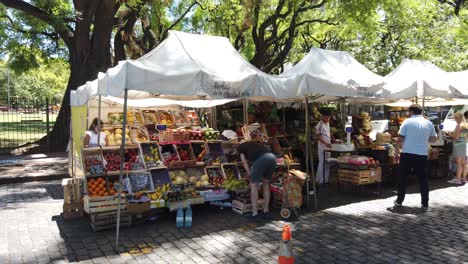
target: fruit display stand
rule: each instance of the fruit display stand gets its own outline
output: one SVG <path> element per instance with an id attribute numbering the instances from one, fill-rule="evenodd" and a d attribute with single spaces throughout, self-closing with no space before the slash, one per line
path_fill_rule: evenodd
<path id="1" fill-rule="evenodd" d="M 89 214 L 107 212 L 114 212 L 118 210 L 118 197 L 114 196 L 92 197 L 88 196 L 90 195 L 85 195 L 84 198 L 84 210 Z M 123 199 L 122 197 L 120 206 L 121 210 L 125 210 L 126 208 L 126 202 L 124 197 Z"/>
<path id="2" fill-rule="evenodd" d="M 161 155 L 158 142 L 150 141 L 151 142 L 140 143 L 139 145 L 141 156 L 142 154 L 142 159 L 144 164 L 147 169 L 164 166 L 163 162 L 161 159 Z"/>

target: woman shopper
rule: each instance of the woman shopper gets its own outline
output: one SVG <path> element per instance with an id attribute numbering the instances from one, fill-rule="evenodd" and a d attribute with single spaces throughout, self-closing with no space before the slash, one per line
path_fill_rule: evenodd
<path id="1" fill-rule="evenodd" d="M 466 179 L 464 178 L 465 172 L 465 165 L 466 153 L 467 149 L 466 138 L 468 134 L 468 126 L 464 117 L 462 113 L 458 112 L 454 114 L 454 118 L 457 124 L 455 130 L 450 134 L 453 140 L 453 148 L 452 157 L 456 159 L 457 168 L 456 173 L 456 177 L 448 182 L 449 183 L 459 185 L 466 183 Z"/>
<path id="2" fill-rule="evenodd" d="M 101 129 L 103 122 L 97 118 L 94 118 L 88 130 L 85 134 L 83 141 L 84 146 L 87 147 L 99 146 L 99 145 L 103 146 L 107 146 L 109 144 L 108 139 L 105 133 L 101 131 Z M 99 136 L 99 141 L 98 138 L 98 134 Z"/>
<path id="3" fill-rule="evenodd" d="M 271 219 L 271 216 L 269 212 L 270 190 L 270 183 L 273 174 L 276 168 L 276 157 L 269 149 L 262 140 L 261 133 L 254 131 L 250 133 L 251 140 L 240 144 L 238 150 L 241 158 L 242 164 L 250 179 L 252 214 L 251 218 L 254 220 L 258 220 L 260 216 L 258 214 L 258 192 L 259 184 L 262 183 L 263 187 L 263 219 Z"/>

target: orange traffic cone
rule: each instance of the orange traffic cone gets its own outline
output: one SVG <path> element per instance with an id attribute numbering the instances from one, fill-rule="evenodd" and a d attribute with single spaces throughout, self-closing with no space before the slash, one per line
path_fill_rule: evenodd
<path id="1" fill-rule="evenodd" d="M 294 258 L 292 252 L 292 240 L 291 242 L 292 237 L 291 232 L 291 227 L 287 224 L 283 226 L 282 237 L 280 247 L 280 252 L 279 256 L 278 261 L 279 264 L 293 264 L 294 262 Z"/>

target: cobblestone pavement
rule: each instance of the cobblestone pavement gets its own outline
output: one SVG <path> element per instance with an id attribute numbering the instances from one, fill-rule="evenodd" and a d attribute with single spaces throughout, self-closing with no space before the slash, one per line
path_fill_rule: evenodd
<path id="1" fill-rule="evenodd" d="M 0 185 L 0 263 L 63 263 L 67 262 L 94 263 L 277 263 L 277 258 L 282 221 L 263 222 L 255 224 L 227 210 L 221 211 L 212 207 L 195 208 L 194 225 L 192 229 L 176 230 L 173 213 L 149 223 L 138 224 L 121 230 L 121 249 L 117 255 L 114 250 L 115 230 L 93 233 L 86 218 L 64 221 L 60 215 L 63 199 L 59 182 L 42 183 L 35 182 L 16 184 Z M 296 263 L 468 263 L 468 185 L 460 187 L 443 186 L 431 192 L 431 210 L 423 214 L 418 208 L 420 198 L 418 193 L 408 194 L 405 203 L 406 207 L 397 211 L 389 210 L 394 198 L 369 197 L 367 201 L 346 204 L 315 212 L 305 213 L 297 220 L 292 222 Z"/>

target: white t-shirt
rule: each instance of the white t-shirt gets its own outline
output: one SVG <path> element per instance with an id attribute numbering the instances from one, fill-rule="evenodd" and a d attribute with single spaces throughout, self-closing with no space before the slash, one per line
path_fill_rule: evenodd
<path id="1" fill-rule="evenodd" d="M 323 140 L 329 143 L 331 143 L 331 140 L 329 123 L 325 123 L 321 121 L 315 126 L 317 136 L 319 137 L 321 136 Z M 324 144 L 322 142 L 318 141 L 318 145 L 320 149 L 328 149 L 328 147 Z"/>
<path id="2" fill-rule="evenodd" d="M 93 131 L 86 131 L 86 135 L 89 135 L 90 137 L 89 145 L 91 146 L 93 145 L 97 146 L 98 144 L 98 135 Z M 100 144 L 101 146 L 105 146 L 106 142 L 105 140 L 106 138 L 106 134 L 104 132 L 100 132 Z"/>

